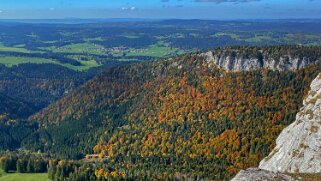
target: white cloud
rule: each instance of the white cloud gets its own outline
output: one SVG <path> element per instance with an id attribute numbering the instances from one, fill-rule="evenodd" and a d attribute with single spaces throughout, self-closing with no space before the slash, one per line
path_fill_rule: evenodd
<path id="1" fill-rule="evenodd" d="M 132 11 L 137 10 L 137 7 L 131 6 L 133 7 L 122 7 L 121 9 L 125 11 Z"/>
<path id="2" fill-rule="evenodd" d="M 193 0 L 196 2 L 211 2 L 219 4 L 220 3 L 248 3 L 253 2 L 260 1 L 262 0 Z"/>
<path id="3" fill-rule="evenodd" d="M 50 11 L 54 11 L 56 9 L 54 8 L 49 8 Z"/>

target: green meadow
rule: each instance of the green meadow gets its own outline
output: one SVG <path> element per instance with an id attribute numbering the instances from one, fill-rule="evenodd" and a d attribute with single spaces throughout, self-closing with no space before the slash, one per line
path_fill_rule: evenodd
<path id="1" fill-rule="evenodd" d="M 164 57 L 175 54 L 175 55 L 184 53 L 185 52 L 177 48 L 172 48 L 168 46 L 166 46 L 164 42 L 161 41 L 156 44 L 150 46 L 144 49 L 137 50 L 136 52 L 130 52 L 125 55 L 130 56 L 147 56 L 159 58 Z"/>
<path id="2" fill-rule="evenodd" d="M 1 44 L 0 45 L 0 53 L 1 51 L 4 52 L 2 51 L 15 52 L 26 53 L 30 53 L 30 51 L 26 49 L 25 49 L 23 45 L 12 47 L 8 47 Z"/>
<path id="3" fill-rule="evenodd" d="M 55 61 L 48 59 L 43 58 L 27 57 L 19 57 L 3 56 L 5 57 L 0 57 L 0 64 L 3 64 L 8 67 L 12 67 L 12 66 L 24 63 L 42 64 L 45 63 L 56 63 Z"/>
<path id="4" fill-rule="evenodd" d="M 106 54 L 106 53 L 102 51 L 104 47 L 103 46 L 91 43 L 78 43 L 76 44 L 72 44 L 60 47 L 54 47 L 54 46 L 42 48 L 41 49 L 59 53 L 84 53 L 89 54 L 102 55 Z"/>
<path id="5" fill-rule="evenodd" d="M 48 178 L 48 174 L 46 173 L 31 173 L 33 174 L 27 173 L 5 173 L 4 171 L 0 170 L 0 180 L 3 181 L 51 181 Z"/>
<path id="6" fill-rule="evenodd" d="M 85 61 L 79 61 L 81 64 L 81 66 L 76 66 L 68 64 L 64 64 L 53 60 L 51 59 L 40 58 L 32 57 L 17 57 L 3 56 L 5 57 L 0 57 L 0 64 L 2 64 L 8 67 L 12 67 L 12 66 L 26 63 L 41 64 L 47 63 L 56 64 L 69 68 L 74 70 L 81 71 L 85 71 L 91 68 L 100 66 L 95 60 Z"/>

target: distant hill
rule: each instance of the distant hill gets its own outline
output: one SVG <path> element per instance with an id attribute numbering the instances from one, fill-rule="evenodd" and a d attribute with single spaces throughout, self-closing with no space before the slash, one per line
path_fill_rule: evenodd
<path id="1" fill-rule="evenodd" d="M 275 140 L 284 127 L 295 121 L 295 115 L 301 106 L 303 97 L 307 94 L 309 85 L 314 77 L 321 71 L 321 65 L 317 63 L 321 53 L 319 47 L 283 46 L 272 46 L 270 47 L 238 47 L 213 50 L 213 52 L 221 51 L 224 56 L 235 55 L 244 57 L 245 62 L 255 59 L 261 59 L 260 53 L 268 51 L 267 56 L 275 61 L 282 61 L 281 57 L 290 64 L 295 60 L 285 57 L 300 57 L 299 61 L 305 59 L 309 62 L 304 66 L 293 69 L 278 69 L 271 67 L 258 67 L 244 71 L 233 72 L 221 69 L 203 53 L 196 53 L 186 54 L 178 57 L 111 68 L 100 74 L 61 99 L 29 118 L 29 122 L 38 122 L 41 128 L 22 142 L 24 148 L 44 151 L 61 158 L 80 158 L 89 153 L 95 153 L 109 165 L 117 169 L 124 169 L 135 174 L 145 175 L 145 178 L 163 178 L 181 176 L 185 174 L 193 178 L 210 178 L 216 180 L 225 180 L 232 177 L 241 169 L 256 166 L 272 149 L 275 145 Z"/>

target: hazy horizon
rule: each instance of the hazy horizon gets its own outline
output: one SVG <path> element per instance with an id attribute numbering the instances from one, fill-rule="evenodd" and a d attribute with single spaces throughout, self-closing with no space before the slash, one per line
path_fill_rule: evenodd
<path id="1" fill-rule="evenodd" d="M 164 19 L 200 19 L 221 20 L 244 19 L 321 19 L 321 1 L 317 0 L 286 0 L 282 1 L 272 0 L 148 0 L 138 0 L 134 1 L 126 0 L 120 0 L 116 1 L 108 0 L 94 0 L 90 1 L 82 0 L 63 0 L 59 1 L 49 0 L 44 2 L 40 0 L 31 0 L 27 3 L 22 0 L 11 1 L 9 0 L 3 0 L 0 6 L 0 19 L 62 19 L 70 17 L 84 19 L 106 19 L 133 18 Z"/>

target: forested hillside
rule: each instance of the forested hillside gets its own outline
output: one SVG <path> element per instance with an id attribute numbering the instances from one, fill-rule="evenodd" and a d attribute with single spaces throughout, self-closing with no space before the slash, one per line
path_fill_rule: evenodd
<path id="1" fill-rule="evenodd" d="M 312 80 L 321 70 L 321 66 L 317 64 L 312 64 L 306 68 L 295 71 L 279 71 L 264 69 L 240 72 L 227 72 L 214 66 L 198 53 L 187 54 L 174 58 L 119 67 L 109 69 L 39 113 L 29 118 L 29 122 L 36 122 L 40 124 L 40 129 L 23 141 L 23 147 L 32 150 L 40 150 L 60 158 L 82 158 L 85 154 L 96 153 L 100 159 L 105 160 L 104 170 L 94 167 L 97 177 L 108 177 L 108 167 L 120 171 L 119 176 L 123 173 L 129 178 L 156 178 L 160 179 L 186 176 L 195 178 L 199 177 L 223 180 L 230 178 L 241 169 L 257 165 L 259 161 L 267 155 L 275 145 L 275 139 L 284 127 L 288 125 L 293 121 Z M 290 52 L 304 55 L 314 62 L 321 57 L 319 47 L 311 48 L 280 46 L 276 48 L 288 56 L 288 49 L 297 49 Z M 263 48 L 251 48 L 249 57 L 258 56 L 261 49 L 273 52 L 276 47 L 265 47 Z M 311 51 L 317 54 L 307 54 Z M 240 51 L 245 47 L 239 47 Z"/>
<path id="2" fill-rule="evenodd" d="M 29 116 L 37 112 L 63 96 L 74 90 L 92 76 L 90 73 L 84 73 L 73 71 L 61 66 L 50 64 L 22 64 L 18 66 L 6 67 L 0 64 L 0 144 L 0 152 L 7 150 L 14 150 L 21 147 L 19 143 L 38 128 L 38 124 L 34 123 L 30 124 L 25 121 Z"/>
<path id="3" fill-rule="evenodd" d="M 50 64 L 43 64 L 39 65 L 33 64 L 23 64 L 18 66 L 14 66 L 10 68 L 0 65 L 0 92 L 6 95 L 11 97 L 20 99 L 28 103 L 29 107 L 33 107 L 38 110 L 45 107 L 52 102 L 56 100 L 65 94 L 74 89 L 86 80 L 86 78 L 84 74 L 56 65 Z"/>
<path id="4" fill-rule="evenodd" d="M 1 93 L 0 94 L 0 103 L 1 101 L 0 108 L 0 121 L 3 120 L 7 117 L 17 117 L 18 115 L 24 117 L 25 117 L 35 112 L 34 107 L 31 106 L 27 104 L 27 103 L 17 99 L 14 99 L 5 95 Z"/>

